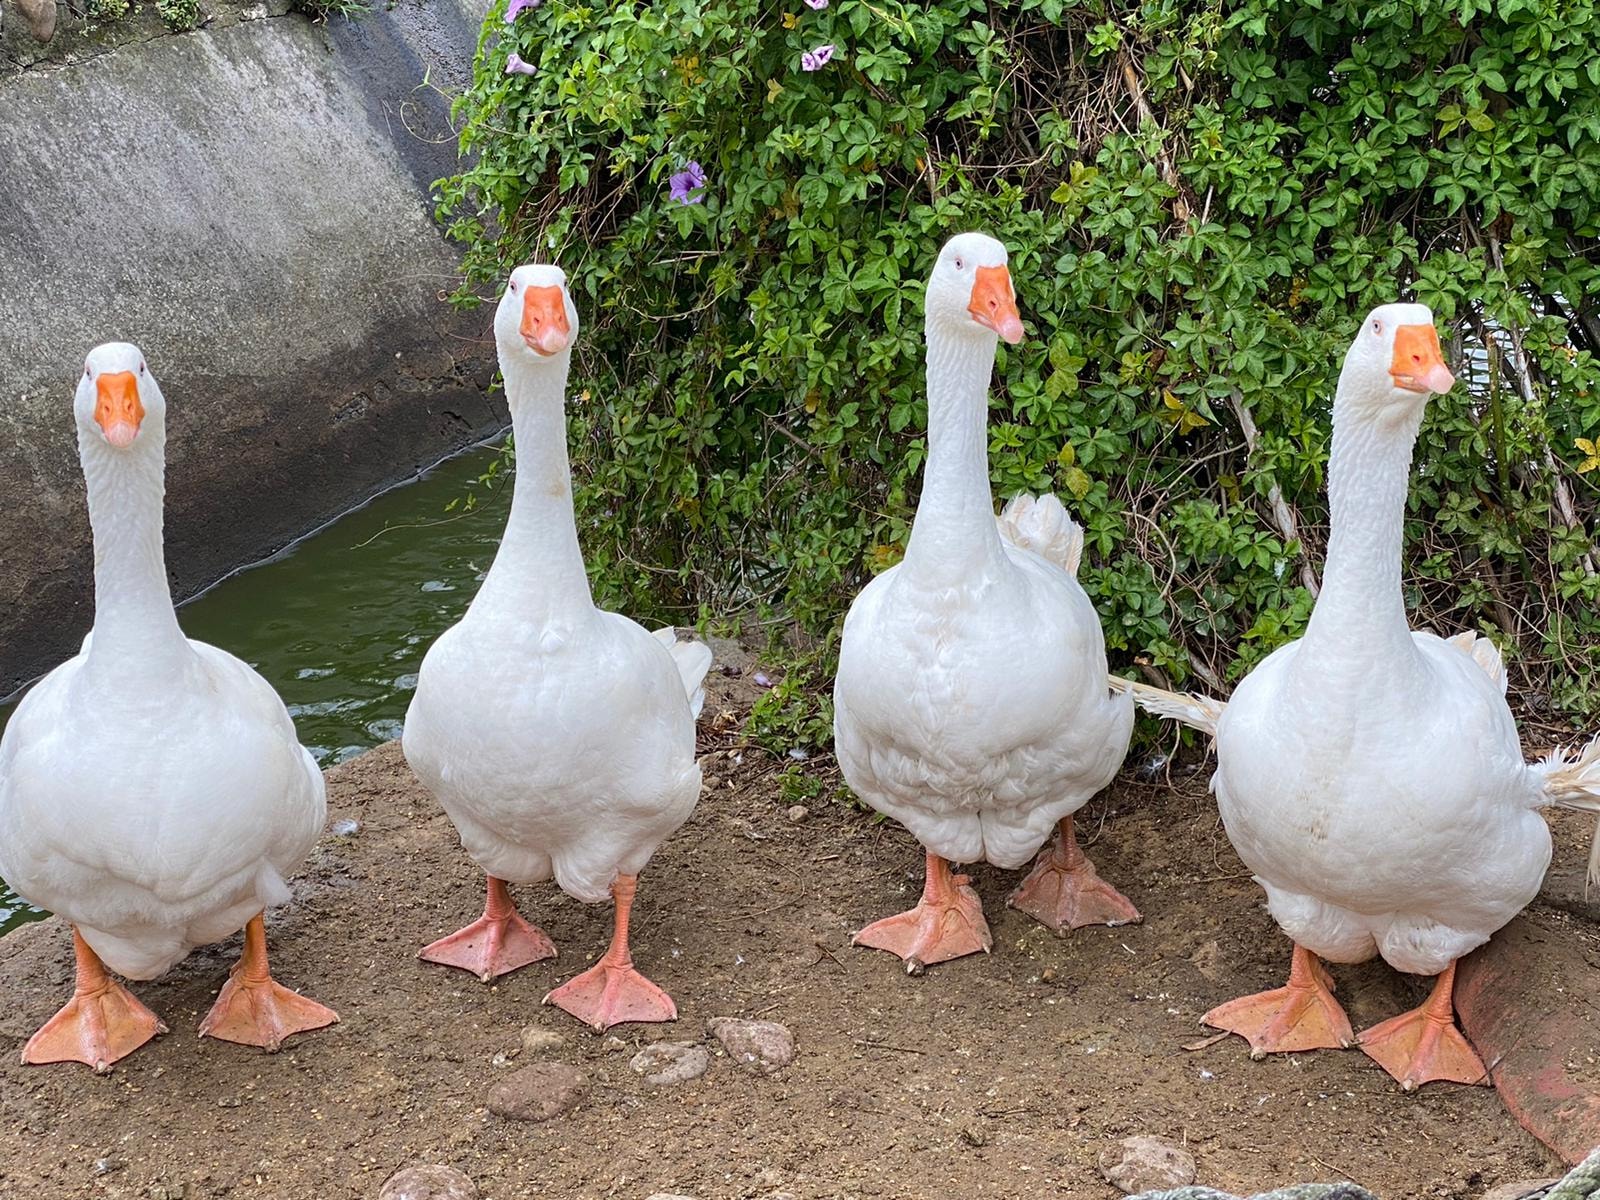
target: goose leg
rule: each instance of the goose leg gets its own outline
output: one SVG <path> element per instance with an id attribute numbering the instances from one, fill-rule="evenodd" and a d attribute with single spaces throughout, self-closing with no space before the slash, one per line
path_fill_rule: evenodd
<path id="1" fill-rule="evenodd" d="M 1487 1068 L 1455 1023 L 1453 1011 L 1453 988 L 1456 964 L 1452 962 L 1439 976 L 1427 1001 L 1420 1007 L 1362 1031 L 1358 1038 L 1361 1050 L 1380 1064 L 1408 1092 L 1424 1083 L 1438 1080 L 1469 1084 L 1489 1085 Z"/>
<path id="2" fill-rule="evenodd" d="M 1030 915 L 1057 933 L 1092 925 L 1118 926 L 1142 921 L 1141 914 L 1125 896 L 1099 876 L 1095 867 L 1076 842 L 1073 817 L 1069 815 L 1060 821 L 1058 838 L 1038 858 L 1029 876 L 1008 898 L 1008 905 Z"/>
<path id="3" fill-rule="evenodd" d="M 545 995 L 544 1003 L 555 1005 L 598 1031 L 627 1022 L 661 1022 L 677 1020 L 677 1009 L 670 995 L 635 970 L 628 943 L 630 915 L 637 884 L 637 876 L 619 875 L 612 886 L 614 905 L 614 930 L 610 945 L 597 964 Z"/>
<path id="4" fill-rule="evenodd" d="M 1241 1035 L 1250 1042 L 1252 1058 L 1262 1058 L 1268 1053 L 1349 1047 L 1355 1041 L 1348 1018 L 1332 994 L 1334 982 L 1310 951 L 1295 943 L 1287 986 L 1233 1000 L 1209 1011 L 1201 1018 L 1204 1024 Z"/>
<path id="5" fill-rule="evenodd" d="M 72 999 L 28 1040 L 22 1052 L 22 1061 L 30 1065 L 72 1061 L 85 1063 L 102 1075 L 110 1070 L 111 1065 L 167 1029 L 166 1025 L 119 983 L 109 976 L 102 962 L 74 926 L 73 935 L 77 979 Z"/>
<path id="6" fill-rule="evenodd" d="M 276 983 L 269 973 L 263 918 L 259 913 L 246 924 L 244 951 L 199 1029 L 200 1036 L 260 1047 L 275 1053 L 289 1036 L 338 1022 L 337 1012 Z"/>
<path id="7" fill-rule="evenodd" d="M 552 941 L 542 930 L 528 922 L 518 913 L 504 880 L 488 875 L 486 907 L 483 916 L 460 930 L 426 946 L 417 954 L 420 959 L 470 971 L 484 983 L 534 962 L 558 956 Z"/>
<path id="8" fill-rule="evenodd" d="M 909 911 L 877 921 L 856 933 L 851 943 L 890 952 L 905 960 L 907 974 L 921 974 L 925 966 L 981 951 L 987 953 L 993 944 L 979 899 L 967 876 L 952 874 L 948 862 L 930 852 L 926 856 L 926 882 L 920 903 Z"/>

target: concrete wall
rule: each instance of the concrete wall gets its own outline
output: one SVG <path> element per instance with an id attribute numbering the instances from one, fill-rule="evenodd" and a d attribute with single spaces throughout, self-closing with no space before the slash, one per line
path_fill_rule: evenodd
<path id="1" fill-rule="evenodd" d="M 493 360 L 485 312 L 458 316 L 440 298 L 456 285 L 456 257 L 432 221 L 427 184 L 455 168 L 446 97 L 421 83 L 457 87 L 469 71 L 484 0 L 417 0 L 352 23 L 316 25 L 278 4 L 226 10 L 207 29 L 171 36 L 142 16 L 116 33 L 60 38 L 49 53 L 67 61 L 0 64 L 0 694 L 69 654 L 91 622 L 91 550 L 69 405 L 85 351 L 104 340 L 141 344 L 170 404 L 166 554 L 177 597 L 185 597 L 236 566 L 273 550 L 362 497 L 497 427 L 504 416 L 485 395 Z M 6 49 L 21 35 L 21 21 L 6 21 Z"/>

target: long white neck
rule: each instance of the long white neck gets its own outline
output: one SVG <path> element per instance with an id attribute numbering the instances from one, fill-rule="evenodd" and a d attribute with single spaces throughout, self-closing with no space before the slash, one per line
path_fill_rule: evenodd
<path id="1" fill-rule="evenodd" d="M 576 533 L 563 401 L 570 363 L 570 351 L 531 367 L 502 359 L 513 423 L 516 457 L 513 498 L 502 542 L 473 606 L 517 613 L 522 619 L 541 625 L 592 610 L 592 598 Z"/>
<path id="2" fill-rule="evenodd" d="M 182 668 L 192 655 L 173 608 L 163 554 L 164 431 L 158 421 L 147 421 L 135 444 L 125 450 L 112 449 L 96 432 L 79 430 L 79 442 L 94 546 L 95 620 L 87 667 L 96 673 L 137 673 L 142 677 Z"/>
<path id="3" fill-rule="evenodd" d="M 1403 528 L 1412 454 L 1421 414 L 1384 421 L 1376 418 L 1371 407 L 1354 404 L 1350 396 L 1355 384 L 1342 377 L 1334 408 L 1334 432 L 1329 471 L 1330 538 L 1322 588 L 1309 623 L 1299 661 L 1317 671 L 1336 676 L 1346 673 L 1371 675 L 1374 665 L 1393 672 L 1420 662 L 1405 611 L 1401 579 Z"/>
<path id="4" fill-rule="evenodd" d="M 992 336 L 955 337 L 932 324 L 927 330 L 928 453 L 923 484 L 902 571 L 929 585 L 951 585 L 984 577 L 986 570 L 1006 562 L 997 528 L 988 471 L 988 389 L 994 363 L 996 339 Z"/>

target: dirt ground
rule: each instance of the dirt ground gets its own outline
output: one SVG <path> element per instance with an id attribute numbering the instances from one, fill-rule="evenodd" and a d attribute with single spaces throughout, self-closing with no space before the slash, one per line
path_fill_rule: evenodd
<path id="1" fill-rule="evenodd" d="M 101 1078 L 79 1066 L 20 1067 L 20 1042 L 70 994 L 68 930 L 52 919 L 0 942 L 0 1200 L 90 1196 L 197 1200 L 204 1197 L 373 1198 L 393 1170 L 416 1161 L 455 1164 L 491 1199 L 628 1197 L 675 1191 L 704 1200 L 757 1198 L 1114 1197 L 1095 1165 L 1105 1146 L 1134 1133 L 1185 1143 L 1205 1184 L 1244 1193 L 1294 1181 L 1349 1178 L 1387 1197 L 1474 1197 L 1500 1182 L 1562 1173 L 1558 1162 L 1507 1115 L 1492 1090 L 1435 1085 L 1408 1097 L 1359 1052 L 1326 1052 L 1253 1062 L 1235 1037 L 1190 1052 L 1200 1014 L 1222 999 L 1282 982 L 1288 950 L 1226 840 L 1200 773 L 1141 780 L 1137 762 L 1079 817 L 1091 857 L 1145 912 L 1143 926 L 1079 931 L 1062 940 L 1003 904 L 1019 875 L 980 867 L 973 872 L 995 934 L 994 951 L 908 977 L 889 955 L 848 947 L 849 932 L 914 900 L 922 856 L 906 833 L 842 803 L 817 799 L 806 819 L 791 822 L 778 780 L 788 762 L 732 747 L 751 684 L 715 674 L 703 730 L 709 788 L 692 820 L 662 848 L 641 880 L 635 926 L 638 965 L 677 998 L 680 1021 L 594 1035 L 540 998 L 604 949 L 609 911 L 577 905 L 550 885 L 520 890 L 522 911 L 552 935 L 562 954 L 489 985 L 415 959 L 416 948 L 479 914 L 483 887 L 448 823 L 390 743 L 330 772 L 330 822 L 357 820 L 356 833 L 324 839 L 297 883 L 297 900 L 268 923 L 277 978 L 340 1010 L 340 1025 L 295 1039 L 277 1057 L 195 1036 L 239 941 L 199 951 L 164 979 L 134 989 L 173 1029 Z M 654 1040 L 702 1039 L 709 1016 L 757 1016 L 786 1023 L 799 1043 L 794 1065 L 768 1078 L 719 1057 L 699 1081 L 653 1089 L 628 1067 L 633 1051 Z M 524 1063 L 519 1033 L 530 1024 L 567 1038 L 553 1056 L 587 1072 L 590 1092 L 577 1108 L 544 1124 L 517 1124 L 486 1112 L 488 1088 Z M 1573 889 L 1588 822 L 1560 820 L 1552 899 L 1531 913 L 1600 961 L 1600 928 Z M 1372 964 L 1337 972 L 1356 1029 L 1415 1004 L 1419 985 Z"/>

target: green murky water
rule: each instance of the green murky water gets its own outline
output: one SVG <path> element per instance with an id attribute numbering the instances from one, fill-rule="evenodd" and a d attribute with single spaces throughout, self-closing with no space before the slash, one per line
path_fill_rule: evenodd
<path id="1" fill-rule="evenodd" d="M 480 449 L 442 463 L 417 480 L 390 491 L 261 564 L 240 572 L 180 608 L 180 621 L 188 636 L 222 647 L 254 666 L 283 696 L 302 741 L 325 767 L 399 735 L 423 655 L 436 636 L 460 617 L 492 559 L 505 521 L 509 485 L 478 493 L 478 507 L 467 513 L 444 511 L 498 458 L 496 450 Z M 0 885 L 0 934 L 41 914 Z"/>

